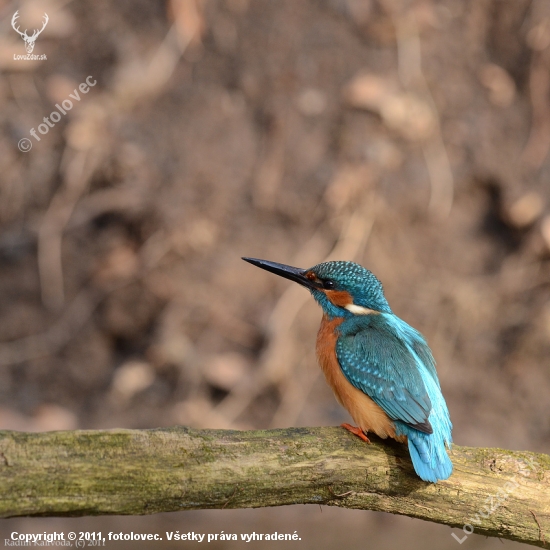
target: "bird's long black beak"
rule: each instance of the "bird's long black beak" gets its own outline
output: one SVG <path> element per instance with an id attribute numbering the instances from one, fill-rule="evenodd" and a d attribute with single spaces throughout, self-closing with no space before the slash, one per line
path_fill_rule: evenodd
<path id="1" fill-rule="evenodd" d="M 308 270 L 306 269 L 302 269 L 279 263 L 259 259 L 243 257 L 242 259 L 251 264 L 278 275 L 296 282 L 305 287 L 311 289 L 315 289 L 320 288 L 320 285 L 309 279 L 305 275 Z"/>

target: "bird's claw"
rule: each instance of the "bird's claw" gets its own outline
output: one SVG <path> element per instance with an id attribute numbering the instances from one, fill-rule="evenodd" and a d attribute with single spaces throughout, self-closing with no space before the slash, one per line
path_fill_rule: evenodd
<path id="1" fill-rule="evenodd" d="M 357 436 L 365 442 L 370 444 L 370 440 L 369 439 L 365 433 L 361 428 L 353 426 L 347 423 L 344 423 L 340 425 L 342 427 L 349 431 L 353 434 Z"/>

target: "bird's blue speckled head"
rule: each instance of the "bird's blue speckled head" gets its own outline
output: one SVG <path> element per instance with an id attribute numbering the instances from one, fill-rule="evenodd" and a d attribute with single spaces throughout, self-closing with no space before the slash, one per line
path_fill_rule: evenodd
<path id="1" fill-rule="evenodd" d="M 378 312 L 391 313 L 390 307 L 385 297 L 382 284 L 374 274 L 359 264 L 346 261 L 332 261 L 316 265 L 306 271 L 306 277 L 312 272 L 323 284 L 322 288 L 310 288 L 311 293 L 324 310 L 331 317 L 353 315 L 344 305 L 347 293 L 351 298 L 351 304 Z"/>
<path id="2" fill-rule="evenodd" d="M 283 264 L 251 258 L 243 258 L 247 262 L 299 283 L 309 289 L 313 296 L 330 318 L 339 317 L 348 317 L 358 314 L 365 314 L 365 311 L 371 310 L 375 312 L 392 313 L 384 294 L 382 284 L 373 273 L 356 263 L 344 261 L 335 261 L 322 263 L 307 269 L 296 268 Z"/>

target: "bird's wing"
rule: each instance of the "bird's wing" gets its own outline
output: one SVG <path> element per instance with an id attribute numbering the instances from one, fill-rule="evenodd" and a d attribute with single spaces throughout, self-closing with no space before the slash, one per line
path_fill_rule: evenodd
<path id="1" fill-rule="evenodd" d="M 392 420 L 399 420 L 421 432 L 432 433 L 432 427 L 428 419 L 432 406 L 415 356 L 403 340 L 390 328 L 392 327 L 378 314 L 375 319 L 360 319 L 356 322 L 341 324 L 341 333 L 337 340 L 336 349 L 337 358 L 344 374 L 351 384 L 365 393 L 377 404 L 381 407 Z"/>

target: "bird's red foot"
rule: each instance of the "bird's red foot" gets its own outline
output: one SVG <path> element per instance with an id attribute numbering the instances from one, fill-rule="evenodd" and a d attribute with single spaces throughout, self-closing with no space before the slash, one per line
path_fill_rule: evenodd
<path id="1" fill-rule="evenodd" d="M 361 428 L 353 426 L 347 423 L 344 423 L 340 425 L 342 427 L 349 431 L 353 434 L 357 436 L 365 442 L 370 444 L 370 441 L 366 434 L 365 434 Z"/>

